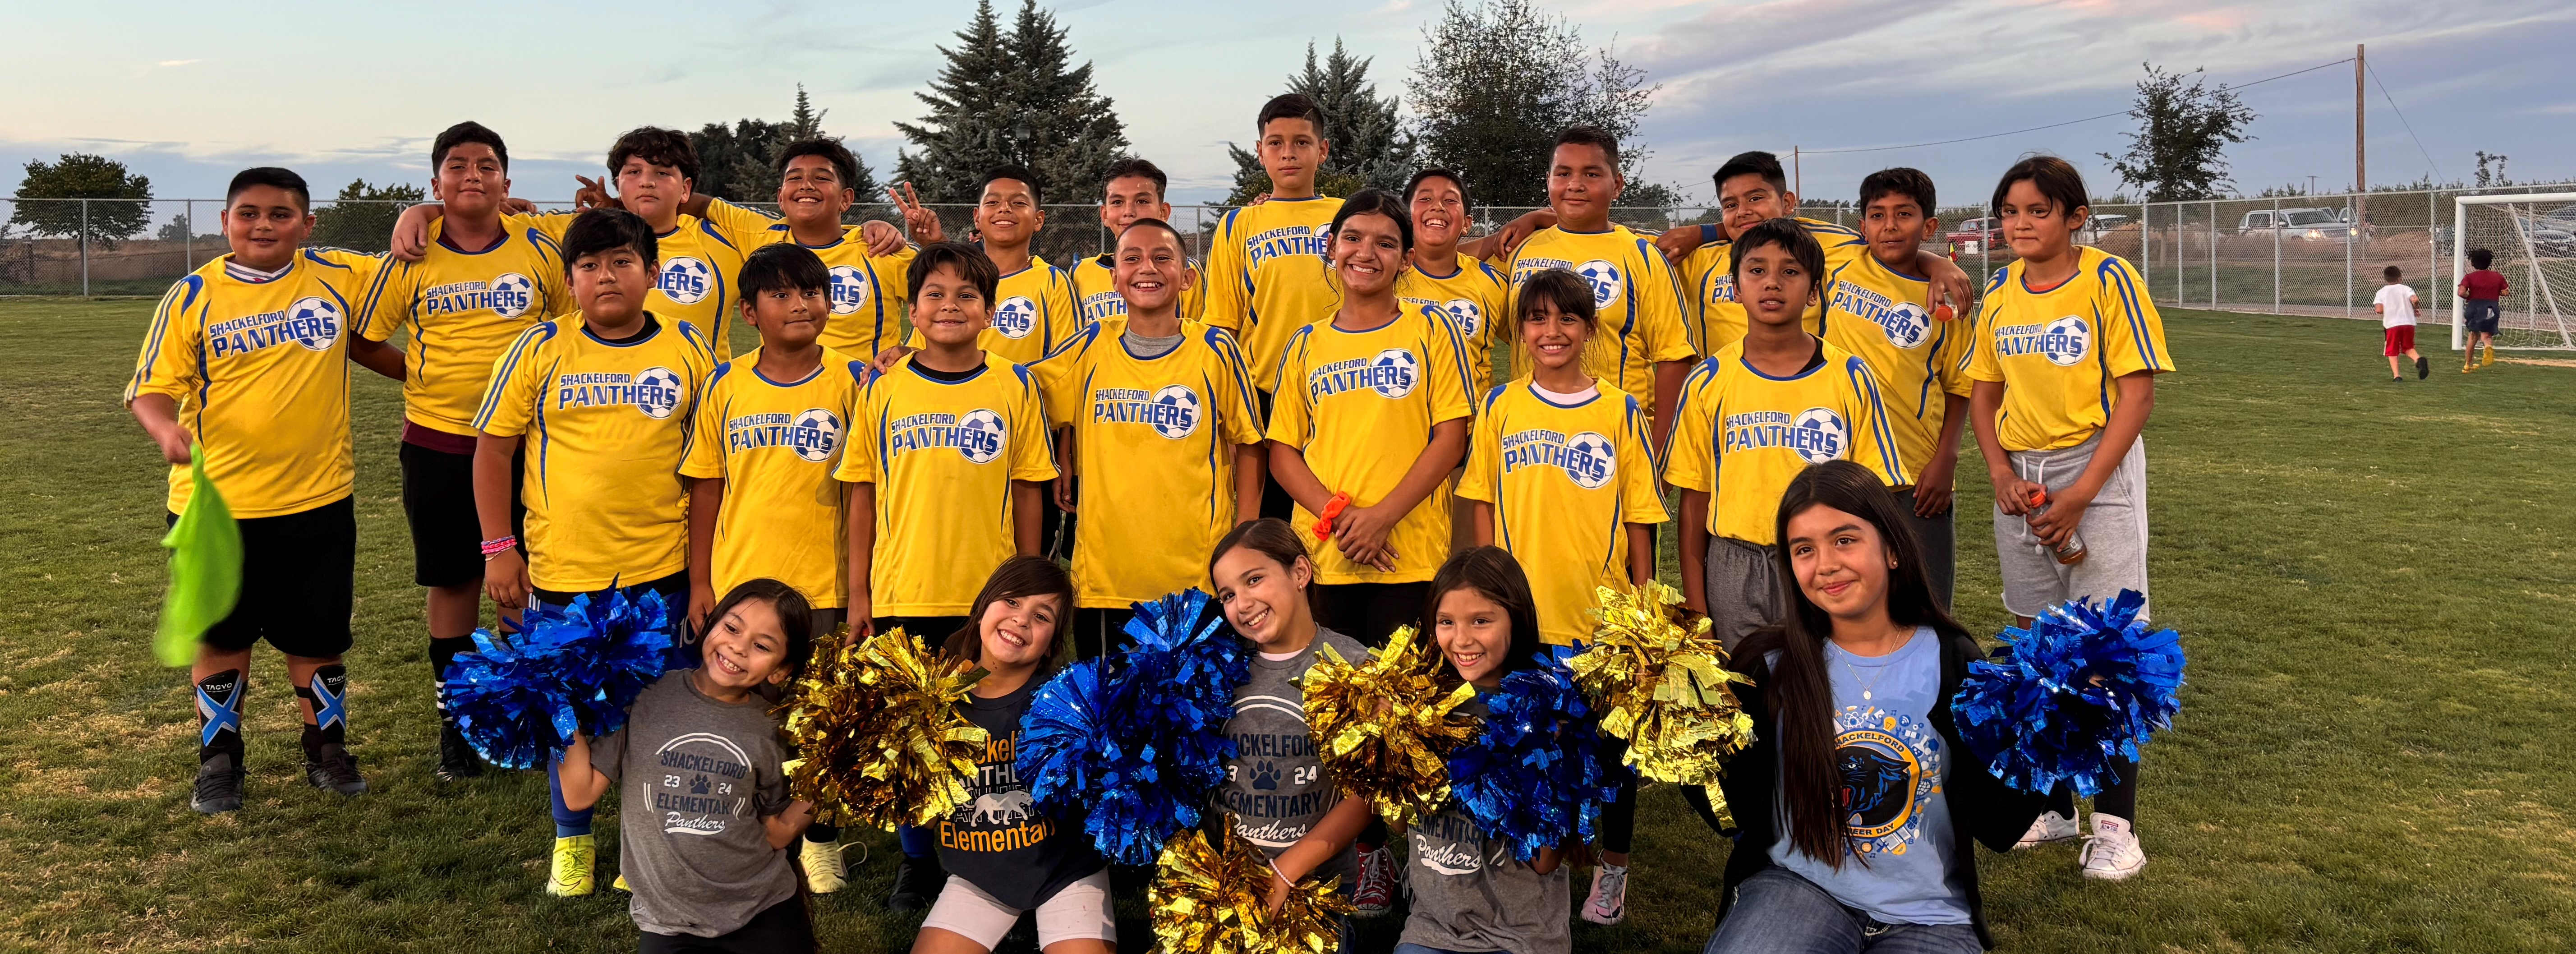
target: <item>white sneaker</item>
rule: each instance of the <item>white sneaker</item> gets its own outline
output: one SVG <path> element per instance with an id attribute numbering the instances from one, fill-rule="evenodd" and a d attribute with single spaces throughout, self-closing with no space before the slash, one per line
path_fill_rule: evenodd
<path id="1" fill-rule="evenodd" d="M 2051 810 L 2038 817 L 2018 842 L 2013 846 L 2013 850 L 2025 850 L 2049 844 L 2075 839 L 2081 833 L 2077 820 Z"/>
<path id="2" fill-rule="evenodd" d="M 1581 913 L 1583 920 L 1602 925 L 1615 925 L 1624 920 L 1624 904 L 1626 883 L 1629 877 L 1629 868 L 1604 864 L 1596 867 L 1590 894 Z"/>
<path id="3" fill-rule="evenodd" d="M 841 847 L 838 843 L 818 842 L 800 837 L 800 863 L 806 874 L 809 890 L 815 894 L 827 894 L 839 891 L 847 886 L 846 869 Z"/>
<path id="4" fill-rule="evenodd" d="M 2099 812 L 2093 814 L 2094 832 L 2079 850 L 2079 866 L 2084 877 L 2097 880 L 2124 881 L 2138 874 L 2148 862 L 2131 821 Z"/>

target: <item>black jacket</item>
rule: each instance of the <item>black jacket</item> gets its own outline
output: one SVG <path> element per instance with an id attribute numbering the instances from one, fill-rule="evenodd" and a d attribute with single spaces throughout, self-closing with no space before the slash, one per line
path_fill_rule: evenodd
<path id="1" fill-rule="evenodd" d="M 1997 851 L 2009 851 L 2046 807 L 2047 795 L 2020 792 L 2006 786 L 1969 755 L 1949 708 L 1972 662 L 1986 656 L 1974 641 L 1963 636 L 1946 640 L 1941 662 L 1939 702 L 1929 716 L 1952 756 L 1944 788 L 1955 842 L 1953 855 L 1973 925 L 1982 944 L 1993 947 L 1976 875 L 1974 841 Z M 1780 827 L 1777 802 L 1779 757 L 1775 719 L 1763 688 L 1772 676 L 1765 659 L 1743 659 L 1755 684 L 1735 686 L 1743 708 L 1753 716 L 1755 742 L 1731 759 L 1720 784 L 1741 833 L 1725 867 L 1719 921 L 1725 918 L 1743 881 L 1774 865 L 1769 856 Z"/>

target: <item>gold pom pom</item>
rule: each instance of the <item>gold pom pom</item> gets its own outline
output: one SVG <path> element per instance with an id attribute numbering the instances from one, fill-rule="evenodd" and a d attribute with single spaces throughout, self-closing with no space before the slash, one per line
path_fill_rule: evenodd
<path id="1" fill-rule="evenodd" d="M 1454 748 L 1476 737 L 1480 722 L 1453 710 L 1474 696 L 1474 687 L 1456 680 L 1411 626 L 1399 628 L 1380 652 L 1356 665 L 1348 662 L 1327 646 L 1302 680 L 1307 720 L 1325 768 L 1340 789 L 1367 800 L 1391 825 L 1408 826 L 1437 811 L 1451 794 L 1445 760 Z"/>
<path id="2" fill-rule="evenodd" d="M 1303 881 L 1292 887 L 1280 911 L 1271 912 L 1268 901 L 1275 874 L 1267 856 L 1233 831 L 1229 820 L 1222 835 L 1223 850 L 1212 846 L 1203 832 L 1193 829 L 1174 838 L 1161 854 L 1148 897 L 1154 931 L 1166 954 L 1327 954 L 1338 947 L 1338 920 L 1352 911 L 1351 903 L 1334 890 L 1340 879 Z"/>
<path id="3" fill-rule="evenodd" d="M 1598 587 L 1598 621 L 1590 648 L 1568 661 L 1580 688 L 1600 706 L 1600 731 L 1629 745 L 1623 761 L 1649 780 L 1708 787 L 1712 806 L 1723 820 L 1732 821 L 1716 785 L 1725 760 L 1752 742 L 1752 718 L 1742 710 L 1729 683 L 1750 683 L 1749 679 L 1726 668 L 1727 653 L 1705 617 L 1687 629 L 1675 622 L 1667 608 L 1682 601 L 1679 592 L 1652 581 L 1633 593 Z"/>
<path id="4" fill-rule="evenodd" d="M 799 679 L 784 714 L 784 732 L 797 758 L 783 764 L 792 796 L 814 803 L 819 821 L 829 824 L 864 824 L 890 830 L 901 824 L 930 825 L 969 800 L 964 780 L 972 776 L 988 744 L 988 734 L 958 713 L 957 704 L 986 672 L 962 660 L 951 661 L 928 651 L 919 640 L 896 628 L 850 644 L 844 630 L 818 642 L 813 659 Z"/>

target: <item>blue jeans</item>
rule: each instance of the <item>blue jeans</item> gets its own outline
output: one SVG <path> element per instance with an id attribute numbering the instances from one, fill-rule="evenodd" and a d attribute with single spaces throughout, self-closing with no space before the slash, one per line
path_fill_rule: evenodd
<path id="1" fill-rule="evenodd" d="M 1822 888 L 1795 873 L 1775 867 L 1759 872 L 1740 885 L 1727 916 L 1705 946 L 1704 954 L 1974 954 L 1983 951 L 1972 924 L 1921 925 L 1881 923 L 1863 912 L 1842 905 Z"/>

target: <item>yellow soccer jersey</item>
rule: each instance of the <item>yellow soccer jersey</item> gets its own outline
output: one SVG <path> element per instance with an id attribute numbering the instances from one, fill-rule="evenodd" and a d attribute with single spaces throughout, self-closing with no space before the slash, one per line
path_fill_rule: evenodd
<path id="1" fill-rule="evenodd" d="M 1281 378 L 1279 364 L 1289 338 L 1307 323 L 1335 312 L 1341 297 L 1328 260 L 1330 222 L 1343 206 L 1341 198 L 1315 197 L 1295 200 L 1277 199 L 1227 212 L 1211 241 L 1204 277 L 1209 281 L 1202 318 L 1207 324 L 1230 330 L 1243 346 L 1257 386 L 1264 392 L 1275 391 Z"/>
<path id="2" fill-rule="evenodd" d="M 836 478 L 843 482 L 875 484 L 875 533 L 869 590 L 873 616 L 954 616 L 966 614 L 992 569 L 1016 553 L 1010 481 L 1046 481 L 1055 476 L 1040 392 L 1030 371 L 988 351 L 985 366 L 968 380 L 949 384 L 925 375 L 910 355 L 862 388 Z"/>
<path id="3" fill-rule="evenodd" d="M 747 580 L 770 576 L 797 588 L 816 608 L 838 608 L 846 605 L 845 490 L 834 477 L 857 394 L 868 371 L 866 362 L 827 348 L 817 369 L 800 381 L 772 381 L 758 371 L 758 348 L 720 365 L 709 379 L 692 425 L 695 432 L 680 473 L 690 478 L 717 478 L 725 481 L 713 542 L 711 582 L 719 597 Z"/>
<path id="4" fill-rule="evenodd" d="M 1972 380 L 2003 382 L 2006 388 L 1997 426 L 1999 440 L 2008 451 L 2047 450 L 2075 446 L 2105 427 L 2119 396 L 2115 378 L 2137 372 L 2165 373 L 2176 369 L 2164 339 L 2160 315 L 2133 268 L 2125 260 L 2091 247 L 2080 247 L 2076 276 L 2046 292 L 2029 289 L 2020 260 L 1998 270 L 1986 290 L 1964 370 Z"/>
<path id="5" fill-rule="evenodd" d="M 469 437 L 497 358 L 533 323 L 574 311 L 562 259 L 553 239 L 522 221 L 504 221 L 501 241 L 488 248 L 470 252 L 446 242 L 442 218 L 431 225 L 432 242 L 420 262 L 387 261 L 367 295 L 355 328 L 360 337 L 383 342 L 398 332 L 406 333 L 404 395 L 405 419 L 422 427 Z"/>
<path id="6" fill-rule="evenodd" d="M 1806 467 L 1835 459 L 1851 459 L 1868 467 L 1892 487 L 1908 486 L 1912 479 L 1897 457 L 1879 386 L 1860 357 L 1823 342 L 1821 360 L 1795 376 L 1769 377 L 1746 362 L 1741 341 L 1695 367 L 1684 387 L 1664 475 L 1675 487 L 1711 493 L 1706 529 L 1712 534 L 1768 547 L 1776 542 L 1776 510 L 1788 483 Z"/>
<path id="7" fill-rule="evenodd" d="M 1968 396 L 1970 384 L 1958 367 L 1969 340 L 1966 321 L 1935 321 L 1930 314 L 1929 281 L 1892 269 L 1867 252 L 1850 258 L 1832 274 L 1823 323 L 1823 339 L 1864 359 L 1882 387 L 1882 397 L 1895 434 L 1898 457 L 1908 472 L 1920 474 L 1934 453 L 1946 414 L 1945 395 Z"/>
<path id="8" fill-rule="evenodd" d="M 1478 414 L 1470 457 L 1457 494 L 1493 505 L 1496 543 L 1511 553 L 1529 575 L 1543 639 L 1557 646 L 1588 639 L 1594 626 L 1584 611 L 1596 605 L 1595 587 L 1630 588 L 1627 524 L 1661 524 L 1667 517 L 1659 496 L 1652 440 L 1642 403 L 1626 393 L 1604 387 L 1582 403 L 1560 404 L 1536 392 L 1530 378 L 1522 378 L 1488 391 Z"/>
<path id="9" fill-rule="evenodd" d="M 1079 510 L 1095 518 L 1078 521 L 1072 566 L 1080 607 L 1118 609 L 1205 584 L 1206 553 L 1236 524 L 1233 448 L 1264 440 L 1249 373 L 1230 333 L 1195 322 L 1181 323 L 1182 343 L 1172 351 L 1152 358 L 1137 358 L 1121 341 L 1127 319 L 1114 317 L 1083 329 L 1034 369 L 1045 393 L 1051 423 L 1073 428 L 1077 472 L 1088 477 L 1080 487 Z"/>
<path id="10" fill-rule="evenodd" d="M 856 358 L 871 359 L 885 348 L 904 343 L 911 331 L 903 307 L 908 295 L 907 271 L 918 250 L 910 246 L 887 257 L 870 255 L 859 225 L 844 226 L 841 237 L 828 245 L 803 245 L 821 258 L 830 273 L 829 296 L 831 313 L 817 343 Z M 720 200 L 710 201 L 706 218 L 734 238 L 745 254 L 767 244 L 795 242 L 787 222 Z"/>
<path id="11" fill-rule="evenodd" d="M 1267 438 L 1302 450 L 1307 465 L 1330 491 L 1350 493 L 1353 505 L 1374 505 L 1391 492 L 1429 444 L 1434 425 L 1470 416 L 1463 345 L 1454 325 L 1436 308 L 1407 311 L 1386 325 L 1367 331 L 1345 331 L 1324 320 L 1299 329 L 1284 347 L 1279 391 L 1267 432 Z M 1396 569 L 1389 573 L 1349 560 L 1333 543 L 1314 541 L 1311 532 L 1317 518 L 1300 505 L 1292 521 L 1309 544 L 1321 584 L 1428 581 L 1451 547 L 1451 506 L 1445 480 L 1391 530 L 1387 542 L 1396 555 Z"/>
<path id="12" fill-rule="evenodd" d="M 672 231 L 657 236 L 658 277 L 655 289 L 647 297 L 647 310 L 666 322 L 683 322 L 694 326 L 707 336 L 719 361 L 731 356 L 730 334 L 739 298 L 735 285 L 743 259 L 752 248 L 732 231 L 693 216 L 681 215 Z M 526 217 L 534 226 L 559 243 L 577 213 L 557 212 Z"/>
<path id="13" fill-rule="evenodd" d="M 1549 269 L 1569 269 L 1593 285 L 1598 329 L 1584 349 L 1583 368 L 1595 379 L 1637 397 L 1652 414 L 1656 363 L 1690 360 L 1695 354 L 1683 316 L 1680 286 L 1662 253 L 1646 239 L 1622 226 L 1614 225 L 1600 233 L 1575 233 L 1552 227 L 1535 233 L 1515 252 L 1505 314 L 1517 314 L 1518 286 L 1533 274 Z M 1525 376 L 1531 366 L 1515 345 L 1513 376 Z"/>
<path id="14" fill-rule="evenodd" d="M 1073 287 L 1066 272 L 1033 255 L 1029 267 L 1001 278 L 991 308 L 991 324 L 978 335 L 978 346 L 1021 366 L 1034 364 L 1081 328 L 1082 322 L 1075 309 Z"/>
<path id="15" fill-rule="evenodd" d="M 679 473 L 691 435 L 692 419 L 717 360 L 697 326 L 648 315 L 648 329 L 629 341 L 600 340 L 576 314 L 534 325 L 520 336 L 496 364 L 490 387 L 474 424 L 483 435 L 524 437 L 525 546 L 531 580 L 537 588 L 561 592 L 583 592 L 651 581 L 688 569 L 686 502 Z"/>
<path id="16" fill-rule="evenodd" d="M 264 282 L 243 281 L 226 271 L 232 256 L 220 256 L 174 284 L 158 306 L 122 400 L 128 405 L 143 394 L 161 394 L 177 402 L 179 421 L 202 447 L 208 474 L 237 518 L 259 518 L 297 513 L 341 500 L 352 492 L 354 473 L 350 426 L 350 378 L 346 336 L 357 304 L 383 264 L 380 257 L 334 249 L 299 250 L 285 274 Z M 166 505 L 172 513 L 183 512 L 194 484 L 189 464 L 169 466 Z"/>
<path id="17" fill-rule="evenodd" d="M 1114 285 L 1114 262 L 1109 254 L 1079 260 L 1069 273 L 1077 308 L 1084 325 L 1096 324 L 1108 318 L 1127 314 L 1126 304 Z M 1191 287 L 1180 296 L 1180 317 L 1186 321 L 1202 320 L 1205 306 L 1206 277 L 1196 260 L 1187 263 L 1192 279 Z"/>
<path id="18" fill-rule="evenodd" d="M 1507 291 L 1503 271 L 1482 260 L 1458 253 L 1453 270 L 1444 276 L 1432 276 L 1413 266 L 1399 277 L 1396 293 L 1400 301 L 1410 307 L 1433 306 L 1447 312 L 1465 344 L 1464 354 L 1471 374 L 1470 394 L 1482 396 L 1491 388 L 1493 362 L 1491 348 L 1498 335 L 1514 335 L 1505 306 Z"/>
<path id="19" fill-rule="evenodd" d="M 1731 242 L 1721 241 L 1701 246 L 1686 257 L 1678 270 L 1684 278 L 1700 354 L 1711 355 L 1742 339 L 1747 329 L 1747 315 L 1735 295 L 1732 276 Z M 1803 217 L 1797 219 L 1824 248 L 1828 277 L 1855 255 L 1867 257 L 1867 244 L 1852 229 Z M 1804 317 L 1806 329 L 1812 334 L 1821 332 L 1823 304 L 1810 307 Z"/>

